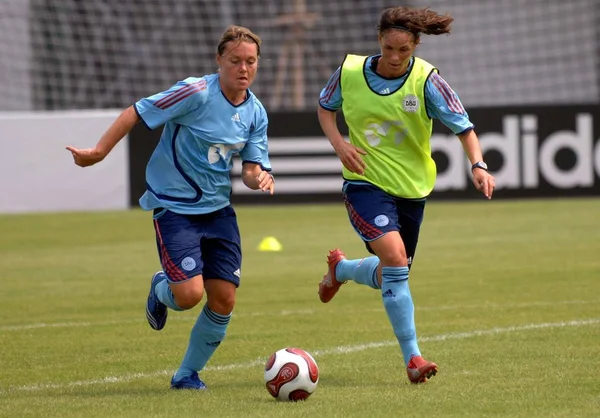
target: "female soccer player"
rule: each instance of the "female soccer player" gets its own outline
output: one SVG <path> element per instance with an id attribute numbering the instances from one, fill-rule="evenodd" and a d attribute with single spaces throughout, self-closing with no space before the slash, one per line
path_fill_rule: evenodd
<path id="1" fill-rule="evenodd" d="M 223 34 L 218 44 L 216 59 L 220 71 L 199 78 L 191 77 L 177 83 L 167 90 L 140 100 L 122 113 L 92 149 L 68 148 L 78 166 L 86 167 L 102 161 L 116 144 L 141 120 L 150 130 L 164 125 L 162 136 L 147 165 L 146 174 L 147 190 L 140 199 L 141 208 L 152 211 L 158 251 L 163 270 L 153 274 L 146 310 L 147 319 L 152 329 L 161 330 L 166 324 L 168 308 L 177 311 L 192 309 L 200 302 L 206 292 L 207 300 L 192 330 L 188 347 L 182 362 L 171 381 L 172 389 L 206 389 L 198 375 L 224 338 L 235 302 L 236 290 L 240 283 L 241 253 L 240 238 L 236 215 L 230 203 L 232 156 L 239 153 L 243 161 L 242 182 L 251 189 L 274 193 L 274 184 L 267 149 L 267 116 L 263 105 L 249 89 L 257 73 L 261 39 L 245 27 L 230 26 Z"/>
<path id="2" fill-rule="evenodd" d="M 424 382 L 437 373 L 437 364 L 424 360 L 418 347 L 414 317 L 414 307 L 408 283 L 409 269 L 414 257 L 426 199 L 434 187 L 436 168 L 431 155 L 430 139 L 432 130 L 432 118 L 437 118 L 458 136 L 471 163 L 474 185 L 490 200 L 495 186 L 494 177 L 489 174 L 472 124 L 458 97 L 431 64 L 413 55 L 423 34 L 437 35 L 449 33 L 453 18 L 430 10 L 398 7 L 385 9 L 379 18 L 378 35 L 381 54 L 370 56 L 347 55 L 343 63 L 334 73 L 320 95 L 318 117 L 323 131 L 331 143 L 343 165 L 343 195 L 351 224 L 374 256 L 349 261 L 339 248 L 328 253 L 328 271 L 319 285 L 319 298 L 324 303 L 329 302 L 346 281 L 351 280 L 381 291 L 384 306 L 402 351 L 409 380 L 413 383 Z M 337 128 L 335 112 L 341 108 L 349 129 L 350 143 L 345 141 Z"/>

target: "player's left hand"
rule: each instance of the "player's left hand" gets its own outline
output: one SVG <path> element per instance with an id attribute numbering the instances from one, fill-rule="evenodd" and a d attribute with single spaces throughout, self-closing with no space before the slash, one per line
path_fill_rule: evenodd
<path id="1" fill-rule="evenodd" d="M 83 149 L 79 149 L 71 146 L 67 146 L 66 149 L 71 152 L 75 164 L 81 167 L 85 167 L 93 165 L 101 161 L 105 158 L 104 154 L 95 148 Z"/>
<path id="2" fill-rule="evenodd" d="M 473 172 L 473 182 L 476 188 L 484 194 L 487 199 L 491 199 L 493 192 L 495 188 L 495 178 L 490 174 L 486 171 L 482 169 L 475 169 Z"/>
<path id="3" fill-rule="evenodd" d="M 275 186 L 274 177 L 269 172 L 265 171 L 261 171 L 259 175 L 257 176 L 258 188 L 264 192 L 269 191 L 272 196 L 274 194 Z"/>

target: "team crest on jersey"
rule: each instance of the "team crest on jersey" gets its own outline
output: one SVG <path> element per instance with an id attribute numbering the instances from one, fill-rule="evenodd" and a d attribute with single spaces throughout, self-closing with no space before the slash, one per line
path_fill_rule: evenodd
<path id="1" fill-rule="evenodd" d="M 404 111 L 406 112 L 413 113 L 417 111 L 419 106 L 419 100 L 417 96 L 413 95 L 405 95 L 402 101 L 402 106 Z"/>

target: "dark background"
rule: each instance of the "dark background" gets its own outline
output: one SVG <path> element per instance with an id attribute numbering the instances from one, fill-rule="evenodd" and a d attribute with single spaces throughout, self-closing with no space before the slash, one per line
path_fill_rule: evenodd
<path id="1" fill-rule="evenodd" d="M 600 135 L 600 107 L 593 105 L 581 106 L 546 106 L 524 107 L 482 108 L 469 110 L 470 119 L 474 122 L 476 131 L 480 135 L 489 132 L 503 132 L 502 119 L 508 115 L 522 116 L 527 115 L 537 116 L 538 120 L 537 134 L 539 147 L 549 135 L 558 131 L 575 131 L 576 116 L 580 113 L 593 114 L 593 143 L 597 148 Z M 146 164 L 160 137 L 161 129 L 150 131 L 143 124 L 139 124 L 130 132 L 129 141 L 130 192 L 132 206 L 138 205 L 138 200 L 145 190 L 144 172 Z M 269 136 L 271 141 L 281 141 L 288 137 L 324 137 L 315 112 L 304 112 L 274 113 L 269 115 Z M 596 171 L 594 186 L 587 188 L 578 188 L 560 189 L 551 185 L 540 175 L 538 189 L 498 189 L 493 198 L 516 198 L 600 195 L 600 178 Z M 341 193 L 287 194 L 276 194 L 269 199 L 269 203 L 320 202 L 341 201 Z M 482 194 L 470 185 L 466 190 L 434 191 L 429 199 L 443 200 L 454 199 L 483 199 Z M 555 163 L 561 170 L 570 170 L 576 162 L 576 155 L 566 147 L 555 154 Z M 492 150 L 483 156 L 492 173 L 503 166 L 503 157 L 500 153 Z M 265 203 L 262 193 L 249 195 L 233 196 L 232 203 Z M 448 162 L 444 154 L 434 152 L 433 157 L 436 162 L 439 173 L 443 173 Z M 434 123 L 434 132 L 449 135 L 450 131 L 443 125 Z M 338 124 L 343 135 L 347 135 L 347 129 L 339 113 Z M 331 173 L 314 172 L 309 175 L 318 177 L 332 176 Z M 310 158 L 316 156 L 313 154 L 304 156 Z M 294 157 L 302 156 L 295 152 Z M 277 176 L 276 166 L 273 173 Z M 326 155 L 333 155 L 333 150 Z"/>

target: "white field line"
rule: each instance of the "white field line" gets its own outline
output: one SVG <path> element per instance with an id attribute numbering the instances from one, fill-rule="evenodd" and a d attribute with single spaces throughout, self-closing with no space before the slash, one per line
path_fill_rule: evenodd
<path id="1" fill-rule="evenodd" d="M 503 309 L 536 307 L 549 306 L 593 304 L 600 303 L 598 300 L 564 300 L 562 301 L 544 301 L 507 304 L 488 303 L 467 305 L 416 306 L 415 311 L 477 310 L 486 309 Z M 71 328 L 114 325 L 143 322 L 147 322 L 144 315 L 139 318 L 132 318 L 93 322 L 89 321 L 80 321 L 49 323 L 37 323 L 13 325 L 0 325 L 0 332 L 18 331 L 48 328 Z M 299 310 L 284 310 L 276 312 L 261 312 L 234 314 L 234 318 L 241 318 L 267 316 L 312 315 L 321 311 L 310 309 L 301 309 Z M 197 316 L 193 315 L 179 314 L 179 315 L 169 315 L 169 321 L 189 321 L 196 320 Z M 384 312 L 384 307 L 379 308 L 366 309 L 362 312 Z"/>
<path id="2" fill-rule="evenodd" d="M 600 324 L 600 318 L 592 318 L 590 319 L 566 321 L 562 322 L 530 324 L 506 327 L 435 335 L 418 338 L 420 342 L 434 342 L 463 339 L 475 337 L 544 329 L 585 326 Z M 84 387 L 99 384 L 120 383 L 149 378 L 172 375 L 173 370 L 162 370 L 154 372 L 134 373 L 121 376 L 113 376 L 97 379 L 56 384 L 43 384 L 39 385 L 10 387 L 0 391 L 0 395 L 18 392 L 31 392 L 52 389 L 65 389 L 77 387 Z M 353 353 L 376 348 L 396 346 L 397 342 L 393 340 L 375 342 L 346 346 L 340 346 L 326 349 L 310 351 L 316 357 Z M 222 371 L 244 369 L 263 366 L 268 358 L 260 358 L 247 362 L 205 367 L 205 371 Z"/>

